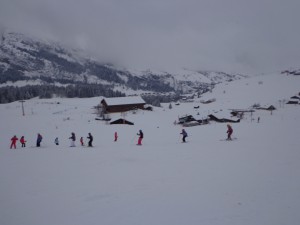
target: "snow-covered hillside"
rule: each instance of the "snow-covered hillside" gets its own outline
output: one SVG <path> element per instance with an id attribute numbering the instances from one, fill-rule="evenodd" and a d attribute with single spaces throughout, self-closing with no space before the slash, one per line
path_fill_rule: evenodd
<path id="1" fill-rule="evenodd" d="M 25 116 L 22 116 L 21 102 L 0 105 L 1 130 L 0 135 L 0 224 L 11 225 L 51 225 L 55 224 L 74 225 L 117 225 L 151 225 L 155 224 L 174 225 L 230 225 L 234 224 L 251 225 L 297 225 L 300 220 L 300 177 L 300 140 L 298 136 L 300 132 L 300 105 L 289 105 L 281 103 L 300 92 L 300 77 L 273 74 L 266 76 L 256 77 L 220 84 L 211 92 L 189 103 L 172 104 L 172 109 L 167 103 L 153 111 L 128 112 L 124 115 L 112 114 L 112 119 L 124 117 L 136 125 L 110 125 L 98 120 L 93 107 L 99 103 L 102 98 L 78 99 L 34 99 L 24 102 Z M 278 109 L 273 111 L 257 110 L 251 115 L 246 113 L 244 119 L 239 123 L 232 123 L 234 141 L 223 141 L 226 136 L 226 123 L 215 123 L 185 128 L 188 133 L 187 143 L 181 143 L 181 126 L 173 123 L 180 116 L 191 114 L 199 118 L 203 118 L 212 113 L 221 117 L 230 117 L 230 109 L 247 109 L 254 104 L 260 104 L 262 107 L 272 105 Z M 19 138 L 24 135 L 27 142 L 26 148 L 21 148 L 19 141 L 16 149 L 9 149 L 10 139 L 14 134 Z M 94 148 L 80 147 L 79 138 L 82 136 L 86 142 L 89 131 L 94 135 Z M 144 132 L 143 146 L 137 146 L 137 133 L 141 128 Z M 40 148 L 35 147 L 36 133 L 41 133 L 44 137 Z M 77 137 L 75 148 L 69 147 L 71 132 L 75 132 Z M 202 104 L 201 100 L 216 99 L 210 104 Z M 114 132 L 118 132 L 119 138 L 117 142 L 113 142 Z M 54 142 L 55 137 L 59 137 L 60 145 L 56 146 Z"/>
<path id="2" fill-rule="evenodd" d="M 172 92 L 207 91 L 207 86 L 216 83 L 244 78 L 245 76 L 238 74 L 228 74 L 223 72 L 205 71 L 192 71 L 184 69 L 175 72 L 148 70 L 127 69 L 121 66 L 105 63 L 90 56 L 85 52 L 68 48 L 59 43 L 47 40 L 41 39 L 10 31 L 1 32 L 0 53 L 0 87 L 10 86 L 16 86 L 21 87 L 27 85 L 53 85 L 57 86 L 71 84 L 98 84 L 107 85 L 106 89 L 119 90 L 126 92 L 136 93 L 147 92 L 159 92 L 168 93 Z"/>

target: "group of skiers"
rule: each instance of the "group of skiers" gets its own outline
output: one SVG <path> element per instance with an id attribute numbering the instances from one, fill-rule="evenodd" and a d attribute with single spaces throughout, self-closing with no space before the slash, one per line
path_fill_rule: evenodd
<path id="1" fill-rule="evenodd" d="M 75 146 L 76 136 L 74 132 L 72 132 L 71 134 L 71 138 L 70 136 L 69 138 L 71 142 L 70 147 L 77 147 Z M 88 132 L 88 136 L 87 139 L 89 139 L 88 146 L 89 147 L 93 147 L 92 143 L 93 141 L 93 137 L 90 132 L 89 134 Z M 81 136 L 80 141 L 81 146 L 85 146 L 83 136 L 82 138 Z M 59 145 L 59 141 L 58 137 L 56 137 L 54 143 L 57 145 Z"/>
<path id="2" fill-rule="evenodd" d="M 71 140 L 71 146 L 69 147 L 75 147 L 75 145 L 76 137 L 74 132 L 72 132 L 71 135 L 72 136 L 68 138 Z M 87 139 L 89 139 L 88 143 L 88 147 L 93 147 L 92 143 L 93 141 L 93 137 L 90 132 L 89 134 L 88 132 L 88 136 Z M 85 146 L 83 136 L 82 138 L 81 136 L 80 141 L 81 146 Z"/>
<path id="3" fill-rule="evenodd" d="M 16 149 L 16 145 L 18 140 L 19 140 L 15 134 L 11 139 L 11 142 L 10 149 L 14 148 L 15 149 Z M 72 132 L 70 137 L 69 138 L 71 142 L 70 145 L 70 147 L 75 147 L 76 136 L 74 132 Z M 88 138 L 88 147 L 93 147 L 93 143 L 92 145 L 94 139 L 91 133 L 88 133 L 87 140 Z M 38 132 L 36 143 L 36 147 L 40 147 L 43 138 L 41 134 L 39 133 Z M 141 129 L 140 131 L 136 134 L 139 136 L 137 145 L 142 145 L 142 140 L 144 135 Z M 20 142 L 22 147 L 26 147 L 26 141 L 24 136 L 23 135 L 20 139 Z M 118 134 L 116 131 L 114 134 L 114 141 L 115 143 L 118 139 Z M 82 138 L 81 136 L 80 141 L 81 146 L 85 146 L 83 136 Z M 57 136 L 54 141 L 55 145 L 59 145 L 59 140 Z"/>
<path id="4" fill-rule="evenodd" d="M 16 145 L 18 140 L 19 140 L 15 134 L 11 139 L 11 143 L 10 148 L 11 150 L 12 148 L 16 149 Z M 76 137 L 74 132 L 72 132 L 70 137 L 71 143 L 70 147 L 75 147 L 75 145 Z M 43 138 L 41 134 L 39 133 L 37 134 L 36 147 L 40 147 Z M 89 132 L 88 135 L 87 139 L 89 139 L 88 143 L 88 147 L 93 147 L 92 143 L 93 141 L 93 136 Z M 26 141 L 24 136 L 23 135 L 20 139 L 21 147 L 26 147 Z M 58 145 L 59 145 L 59 140 L 57 136 L 54 141 L 55 144 Z M 84 146 L 83 136 L 82 138 L 81 136 L 80 140 L 81 146 Z"/>
<path id="5" fill-rule="evenodd" d="M 233 132 L 233 130 L 230 124 L 227 124 L 227 129 L 226 134 L 227 132 L 227 139 L 225 140 L 232 140 L 231 136 Z M 185 129 L 182 129 L 182 130 L 180 134 L 182 135 L 182 142 L 184 143 L 186 142 L 186 138 L 188 137 L 187 131 L 186 133 Z"/>
<path id="6" fill-rule="evenodd" d="M 227 139 L 225 140 L 232 140 L 231 136 L 233 132 L 233 130 L 230 124 L 227 124 Z M 69 138 L 71 142 L 70 145 L 70 147 L 75 147 L 76 136 L 74 132 L 72 132 L 70 137 Z M 10 149 L 15 148 L 16 150 L 16 144 L 18 140 L 18 139 L 15 134 L 11 139 L 11 142 Z M 137 145 L 142 145 L 142 141 L 144 137 L 143 131 L 142 130 L 138 130 L 140 131 L 136 134 L 139 136 L 138 140 Z M 188 136 L 187 132 L 183 128 L 180 134 L 182 135 L 182 142 L 185 143 Z M 43 138 L 41 134 L 39 132 L 37 135 L 36 146 L 39 148 Z M 93 147 L 92 142 L 93 144 L 93 137 L 91 133 L 88 133 L 87 139 L 89 140 L 88 143 L 88 147 Z M 20 139 L 20 141 L 22 148 L 25 147 L 26 147 L 26 141 L 24 136 L 23 135 Z M 118 138 L 118 134 L 116 131 L 114 134 L 114 141 L 116 142 Z M 81 136 L 80 141 L 81 146 L 85 146 L 83 136 L 82 138 Z M 59 145 L 59 140 L 57 136 L 54 141 L 55 145 Z"/>
<path id="7" fill-rule="evenodd" d="M 19 140 L 15 134 L 11 139 L 11 142 L 10 149 L 15 148 L 16 150 L 16 145 L 18 140 Z M 39 132 L 37 135 L 36 146 L 39 147 L 40 147 L 41 141 L 42 143 L 42 138 L 43 138 L 41 134 Z M 20 141 L 22 149 L 24 147 L 26 147 L 26 142 L 28 141 L 26 141 L 24 136 L 21 136 Z"/>

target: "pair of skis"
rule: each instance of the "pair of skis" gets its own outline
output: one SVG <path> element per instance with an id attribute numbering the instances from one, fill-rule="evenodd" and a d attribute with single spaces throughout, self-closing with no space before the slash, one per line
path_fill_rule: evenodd
<path id="1" fill-rule="evenodd" d="M 234 141 L 238 139 L 234 137 L 234 138 L 229 139 L 225 138 L 227 139 L 222 139 L 219 141 Z"/>

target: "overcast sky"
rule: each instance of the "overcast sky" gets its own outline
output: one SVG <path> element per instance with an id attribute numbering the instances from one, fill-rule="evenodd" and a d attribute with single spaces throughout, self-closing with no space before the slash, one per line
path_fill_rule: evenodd
<path id="1" fill-rule="evenodd" d="M 103 60 L 135 68 L 175 69 L 182 68 L 213 70 L 218 70 L 227 72 L 254 73 L 266 73 L 289 68 L 300 68 L 300 0 L 0 0 L 0 25 L 35 33 L 53 38 L 63 43 L 83 49 Z"/>

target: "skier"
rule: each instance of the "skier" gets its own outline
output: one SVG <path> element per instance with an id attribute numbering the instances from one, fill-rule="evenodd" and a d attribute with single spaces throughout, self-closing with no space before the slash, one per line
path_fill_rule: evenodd
<path id="1" fill-rule="evenodd" d="M 37 141 L 36 146 L 39 147 L 40 147 L 40 143 L 41 143 L 43 137 L 42 136 L 39 132 L 37 136 Z"/>
<path id="2" fill-rule="evenodd" d="M 58 137 L 56 137 L 54 143 L 57 145 L 59 145 L 59 142 Z"/>
<path id="3" fill-rule="evenodd" d="M 84 146 L 84 141 L 82 136 L 80 139 L 81 146 Z"/>
<path id="4" fill-rule="evenodd" d="M 68 138 L 71 140 L 71 146 L 69 147 L 75 147 L 75 145 L 76 137 L 74 132 L 72 132 L 71 135 L 72 136 Z"/>
<path id="5" fill-rule="evenodd" d="M 116 142 L 118 138 L 118 135 L 116 131 L 114 134 L 114 141 Z"/>
<path id="6" fill-rule="evenodd" d="M 23 135 L 20 140 L 20 142 L 22 146 L 22 147 L 26 147 L 26 141 Z"/>
<path id="7" fill-rule="evenodd" d="M 185 140 L 187 136 L 188 136 L 186 131 L 184 130 L 186 129 L 182 129 L 182 131 L 183 132 L 179 133 L 183 135 L 182 140 L 182 142 L 186 142 L 186 140 Z"/>
<path id="8" fill-rule="evenodd" d="M 142 130 L 139 130 L 139 134 L 138 132 L 137 134 L 139 137 L 137 145 L 142 145 L 142 140 L 144 136 Z"/>
<path id="9" fill-rule="evenodd" d="M 13 146 L 16 150 L 16 143 L 18 139 L 15 134 L 11 139 L 11 143 L 10 148 L 11 150 Z"/>
<path id="10" fill-rule="evenodd" d="M 89 138 L 88 147 L 94 147 L 92 145 L 93 139 L 93 135 L 92 137 L 91 133 L 88 133 L 88 138 L 87 136 L 88 140 Z"/>
<path id="11" fill-rule="evenodd" d="M 233 130 L 231 126 L 229 125 L 231 124 L 227 124 L 227 139 L 225 140 L 232 140 L 231 137 L 231 136 L 233 132 Z"/>
<path id="12" fill-rule="evenodd" d="M 257 118 L 257 123 L 261 122 L 260 121 L 260 117 Z"/>

